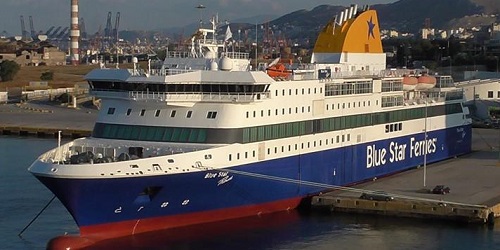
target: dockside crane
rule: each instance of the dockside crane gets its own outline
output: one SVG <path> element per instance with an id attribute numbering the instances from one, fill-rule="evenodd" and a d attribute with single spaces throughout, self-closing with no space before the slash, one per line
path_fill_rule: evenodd
<path id="1" fill-rule="evenodd" d="M 62 28 L 62 26 L 60 26 L 56 28 L 51 34 L 46 34 L 50 37 L 49 38 L 53 39 L 51 38 L 57 38 L 57 34 L 59 34 L 59 32 Z"/>
<path id="2" fill-rule="evenodd" d="M 51 33 L 55 28 L 55 26 L 51 26 L 45 33 L 45 35 L 49 36 Z"/>
<path id="3" fill-rule="evenodd" d="M 23 40 L 27 40 L 28 36 L 27 33 L 28 33 L 25 28 L 25 24 L 23 15 L 20 16 L 21 28 L 21 35 Z"/>
<path id="4" fill-rule="evenodd" d="M 120 12 L 117 12 L 116 14 L 115 21 L 115 25 L 113 31 L 113 38 L 117 40 L 118 40 L 118 32 L 120 21 Z"/>
<path id="5" fill-rule="evenodd" d="M 81 38 L 83 39 L 87 39 L 87 34 L 85 24 L 83 16 L 81 19 L 80 17 L 80 26 L 79 24 L 81 34 Z"/>
<path id="6" fill-rule="evenodd" d="M 69 27 L 66 27 L 54 38 L 59 39 L 63 39 L 68 36 Z"/>
<path id="7" fill-rule="evenodd" d="M 112 36 L 111 32 L 112 34 L 112 26 L 111 22 L 112 14 L 111 12 L 108 12 L 107 20 L 105 29 L 104 30 L 104 38 L 106 39 L 110 39 L 111 35 Z"/>
<path id="8" fill-rule="evenodd" d="M 32 39 L 36 39 L 37 37 L 37 33 L 34 28 L 33 20 L 32 16 L 29 16 L 30 28 L 31 37 Z"/>

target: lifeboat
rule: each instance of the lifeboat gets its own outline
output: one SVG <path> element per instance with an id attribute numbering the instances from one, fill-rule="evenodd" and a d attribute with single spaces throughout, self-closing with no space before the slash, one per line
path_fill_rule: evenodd
<path id="1" fill-rule="evenodd" d="M 292 70 L 288 69 L 283 62 L 280 61 L 280 58 L 277 58 L 270 64 L 266 70 L 267 74 L 271 77 L 273 78 L 284 79 L 288 79 L 288 77 L 292 74 Z M 290 59 L 289 65 L 293 64 L 292 63 Z"/>
<path id="2" fill-rule="evenodd" d="M 406 91 L 411 91 L 416 89 L 418 83 L 418 79 L 416 77 L 412 76 L 404 76 L 403 79 L 403 90 Z"/>
<path id="3" fill-rule="evenodd" d="M 418 84 L 417 82 L 416 90 L 426 90 L 435 87 L 436 83 L 436 78 L 432 76 L 426 75 L 422 75 L 418 77 Z"/>

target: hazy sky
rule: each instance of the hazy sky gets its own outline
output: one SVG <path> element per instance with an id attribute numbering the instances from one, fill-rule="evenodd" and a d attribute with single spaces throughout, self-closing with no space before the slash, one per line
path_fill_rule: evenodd
<path id="1" fill-rule="evenodd" d="M 84 17 L 87 32 L 92 34 L 96 32 L 100 25 L 105 29 L 107 14 L 110 10 L 113 14 L 112 23 L 114 27 L 116 12 L 121 12 L 120 30 L 148 30 L 172 27 L 177 27 L 196 22 L 200 19 L 200 10 L 195 8 L 200 4 L 206 6 L 202 14 L 204 20 L 218 12 L 221 20 L 235 20 L 265 14 L 270 14 L 278 16 L 301 9 L 309 10 L 321 4 L 340 5 L 347 6 L 353 3 L 360 5 L 395 2 L 397 0 L 377 0 L 373 1 L 361 0 L 354 2 L 343 0 L 222 0 L 80 0 L 80 17 Z M 0 33 L 5 30 L 11 35 L 21 34 L 20 14 L 24 16 L 26 29 L 29 33 L 29 16 L 33 17 L 35 31 L 46 30 L 51 26 L 69 26 L 70 20 L 70 0 L 0 0 Z"/>

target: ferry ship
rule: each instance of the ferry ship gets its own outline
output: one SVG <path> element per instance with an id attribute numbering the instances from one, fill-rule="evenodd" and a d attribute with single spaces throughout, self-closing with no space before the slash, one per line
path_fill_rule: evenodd
<path id="1" fill-rule="evenodd" d="M 73 217 L 83 237 L 107 238 L 138 234 L 151 231 L 294 209 L 305 199 L 333 187 L 349 185 L 388 175 L 429 163 L 471 152 L 471 122 L 468 109 L 462 105 L 464 92 L 450 84 L 442 84 L 429 88 L 405 90 L 403 82 L 404 71 L 386 69 L 386 57 L 382 49 L 377 12 L 366 7 L 360 8 L 354 5 L 332 19 L 320 32 L 309 64 L 298 65 L 286 78 L 272 78 L 264 71 L 252 70 L 248 54 L 225 51 L 224 43 L 216 40 L 214 20 L 210 29 L 202 29 L 193 37 L 191 51 L 186 54 L 175 52 L 169 54 L 160 68 L 141 69 L 135 64 L 133 69 L 101 68 L 90 72 L 86 77 L 93 95 L 102 100 L 100 112 L 91 137 L 77 139 L 43 154 L 30 166 L 29 171 L 54 193 Z"/>

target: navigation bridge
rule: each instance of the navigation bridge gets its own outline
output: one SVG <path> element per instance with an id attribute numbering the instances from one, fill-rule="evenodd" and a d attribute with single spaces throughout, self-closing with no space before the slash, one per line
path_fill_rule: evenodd
<path id="1" fill-rule="evenodd" d="M 133 71 L 118 69 L 102 69 L 90 72 L 87 76 L 91 94 L 99 98 L 127 99 L 138 101 L 145 101 L 168 102 L 172 103 L 193 102 L 242 103 L 258 102 L 270 98 L 269 85 L 274 81 L 265 72 L 253 71 L 234 71 L 230 72 L 218 71 L 184 71 L 180 73 L 172 71 L 171 74 L 138 75 Z"/>

